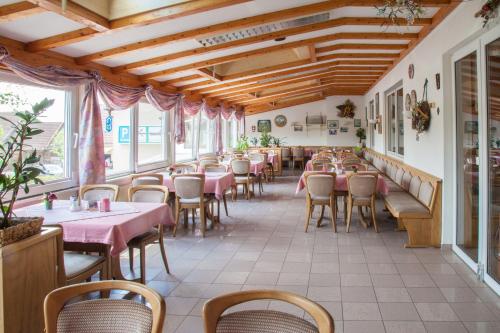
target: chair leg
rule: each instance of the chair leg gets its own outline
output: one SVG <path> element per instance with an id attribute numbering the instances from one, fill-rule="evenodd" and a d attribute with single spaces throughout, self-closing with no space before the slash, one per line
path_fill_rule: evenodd
<path id="1" fill-rule="evenodd" d="M 336 234 L 337 231 L 336 224 L 336 219 L 337 215 L 336 210 L 336 200 L 331 198 L 330 203 L 331 217 L 333 230 Z"/>
<path id="2" fill-rule="evenodd" d="M 202 237 L 205 237 L 206 223 L 206 217 L 205 206 L 203 203 L 200 208 L 200 215 L 201 229 Z"/>
<path id="3" fill-rule="evenodd" d="M 250 188 L 248 183 L 247 182 L 244 186 L 246 190 L 246 196 L 247 200 L 250 200 Z"/>
<path id="4" fill-rule="evenodd" d="M 378 233 L 379 231 L 375 215 L 375 203 L 373 199 L 372 199 L 370 208 L 371 212 L 372 222 L 374 226 L 376 232 Z"/>
<path id="5" fill-rule="evenodd" d="M 310 221 L 312 213 L 312 206 L 309 200 L 306 203 L 306 214 L 305 229 L 306 234 L 307 232 Z"/>
<path id="6" fill-rule="evenodd" d="M 225 192 L 223 195 L 223 202 L 226 215 L 227 217 L 228 215 L 228 211 L 226 197 Z"/>
<path id="7" fill-rule="evenodd" d="M 322 220 L 324 216 L 325 206 L 326 205 L 321 205 L 321 209 L 320 216 L 317 222 L 317 227 L 320 227 L 321 225 Z"/>
<path id="8" fill-rule="evenodd" d="M 352 203 L 349 203 L 347 206 L 347 223 L 346 232 L 349 233 L 350 226 L 351 222 L 352 214 Z"/>
<path id="9" fill-rule="evenodd" d="M 133 270 L 134 260 L 133 255 L 134 257 L 134 249 L 133 247 L 129 247 L 129 267 L 132 272 Z"/>
<path id="10" fill-rule="evenodd" d="M 195 215 L 196 209 L 192 209 L 192 229 L 194 232 L 195 228 Z"/>
<path id="11" fill-rule="evenodd" d="M 185 208 L 184 211 L 184 228 L 186 229 L 188 226 L 188 219 L 189 209 Z"/>
<path id="12" fill-rule="evenodd" d="M 160 249 L 162 257 L 163 262 L 165 267 L 168 274 L 170 274 L 170 272 L 167 258 L 166 251 L 165 251 L 163 226 L 161 225 L 160 224 L 159 231 L 159 241 Z"/>
<path id="13" fill-rule="evenodd" d="M 146 278 L 145 279 L 146 269 L 146 264 L 145 259 L 146 261 L 145 254 L 145 248 L 144 244 L 141 244 L 140 249 L 140 282 L 141 284 L 145 284 Z"/>
<path id="14" fill-rule="evenodd" d="M 173 237 L 177 236 L 176 235 L 176 232 L 179 221 L 181 210 L 178 203 L 176 203 L 175 223 L 173 230 Z"/>

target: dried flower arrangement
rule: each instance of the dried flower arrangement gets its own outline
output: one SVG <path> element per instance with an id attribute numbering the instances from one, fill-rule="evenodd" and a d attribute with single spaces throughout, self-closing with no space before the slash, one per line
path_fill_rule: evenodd
<path id="1" fill-rule="evenodd" d="M 414 0 L 384 0 L 384 5 L 380 7 L 376 6 L 377 11 L 377 15 L 386 17 L 389 20 L 394 24 L 399 25 L 398 19 L 404 17 L 406 20 L 408 25 L 412 25 L 414 23 L 415 19 L 419 18 L 424 14 L 424 10 L 418 1 Z"/>
<path id="2" fill-rule="evenodd" d="M 483 19 L 483 28 L 488 23 L 490 19 L 495 18 L 498 16 L 498 10 L 497 10 L 500 4 L 500 0 L 487 0 L 487 1 L 475 15 L 475 17 L 482 17 Z"/>
<path id="3" fill-rule="evenodd" d="M 348 99 L 343 103 L 345 104 L 339 105 L 338 104 L 337 109 L 339 109 L 338 116 L 342 118 L 354 118 L 356 107 L 353 102 Z"/>

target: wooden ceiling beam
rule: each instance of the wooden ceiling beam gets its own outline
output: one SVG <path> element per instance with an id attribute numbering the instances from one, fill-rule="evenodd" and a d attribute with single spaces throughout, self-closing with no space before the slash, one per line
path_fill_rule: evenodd
<path id="1" fill-rule="evenodd" d="M 317 62 L 317 56 L 316 49 L 314 44 L 310 44 L 308 47 L 309 51 L 309 55 L 312 63 Z"/>
<path id="2" fill-rule="evenodd" d="M 162 84 L 165 85 L 172 85 L 176 83 L 180 83 L 184 82 L 199 79 L 203 77 L 199 74 L 194 74 L 192 75 L 186 76 L 173 79 L 170 79 L 166 81 L 162 81 Z"/>
<path id="3" fill-rule="evenodd" d="M 311 96 L 309 97 L 304 97 L 290 101 L 276 103 L 271 105 L 267 104 L 262 105 L 258 105 L 252 108 L 245 108 L 245 116 L 257 114 L 270 111 L 284 108 L 298 105 L 310 103 L 326 99 L 322 96 Z"/>
<path id="4" fill-rule="evenodd" d="M 110 29 L 110 25 L 108 19 L 84 7 L 73 2 L 68 0 L 66 9 L 64 12 L 62 9 L 60 0 L 27 0 L 30 2 L 37 5 L 42 8 L 56 13 L 81 24 L 93 29 L 98 32 L 106 32 Z"/>
<path id="5" fill-rule="evenodd" d="M 331 35 L 282 44 L 234 54 L 197 62 L 154 72 L 142 75 L 143 79 L 148 80 L 178 72 L 187 71 L 207 67 L 249 58 L 255 56 L 267 54 L 281 50 L 304 46 L 308 45 L 311 41 L 322 40 L 329 40 L 338 39 L 340 34 Z M 357 55 L 363 55 L 363 57 L 346 54 L 346 57 L 363 58 L 382 58 L 386 57 L 393 58 L 399 55 L 395 53 L 382 53 L 370 54 L 360 53 Z M 402 34 L 396 34 L 397 36 L 389 36 L 385 33 L 375 33 L 371 36 L 367 33 L 355 34 L 367 38 L 374 38 L 374 35 L 378 35 L 378 37 L 383 39 L 385 34 L 387 38 L 394 38 L 402 39 L 404 38 Z M 339 58 L 338 54 L 332 54 L 316 58 L 318 61 Z M 307 59 L 307 63 L 311 63 L 311 59 Z"/>
<path id="6" fill-rule="evenodd" d="M 316 54 L 320 54 L 340 50 L 345 50 L 349 49 L 358 50 L 403 50 L 407 48 L 408 44 L 369 44 L 365 43 L 361 44 L 351 43 L 341 43 L 343 44 L 338 44 L 322 47 L 316 48 Z"/>
<path id="7" fill-rule="evenodd" d="M 209 53 L 257 43 L 300 34 L 346 25 L 375 25 L 379 26 L 388 21 L 384 18 L 378 17 L 346 17 L 344 18 L 338 18 L 322 22 L 287 29 L 237 40 L 229 41 L 225 43 L 197 48 L 173 53 L 139 61 L 116 67 L 117 72 L 137 69 L 141 69 L 166 63 L 170 61 Z M 305 46 L 309 46 L 312 44 L 325 42 L 336 39 L 336 34 L 321 37 L 308 39 L 290 43 L 283 44 L 279 44 L 266 48 L 269 52 L 289 48 Z M 77 61 L 81 64 L 97 60 L 90 55 L 78 58 Z M 424 25 L 432 23 L 430 18 L 416 19 L 414 25 Z M 405 20 L 401 18 L 399 24 L 403 24 Z"/>
<path id="8" fill-rule="evenodd" d="M 109 21 L 106 19 L 109 30 L 90 29 L 81 29 L 34 41 L 28 43 L 27 49 L 32 52 L 37 52 L 67 45 L 83 41 L 93 37 L 126 28 L 130 28 L 136 26 L 143 26 L 157 22 L 186 16 L 201 12 L 232 5 L 247 1 L 249 0 L 204 0 L 200 1 L 192 1 L 180 3 L 152 10 L 147 12 L 136 14 L 126 17 Z M 53 6 L 53 11 L 57 11 L 57 6 Z M 30 0 L 30 2 L 36 3 L 38 0 Z M 55 1 L 49 1 L 51 4 Z"/>
<path id="9" fill-rule="evenodd" d="M 33 15 L 41 13 L 46 11 L 46 10 L 34 4 L 27 1 L 20 2 L 6 5 L 0 7 L 0 23 L 13 21 L 19 19 Z"/>
<path id="10" fill-rule="evenodd" d="M 187 16 L 233 5 L 250 1 L 251 0 L 198 0 L 196 1 L 188 1 L 166 6 L 135 14 L 126 17 L 115 19 L 110 21 L 110 28 L 113 29 L 128 28 L 132 26 L 141 26 L 178 18 Z"/>

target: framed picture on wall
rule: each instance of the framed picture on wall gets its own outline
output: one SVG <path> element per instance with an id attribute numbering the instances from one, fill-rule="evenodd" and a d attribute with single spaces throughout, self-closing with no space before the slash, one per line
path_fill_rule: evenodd
<path id="1" fill-rule="evenodd" d="M 257 127 L 258 132 L 271 132 L 271 120 L 258 120 Z"/>
<path id="2" fill-rule="evenodd" d="M 303 125 L 297 124 L 293 124 L 292 127 L 293 131 L 296 132 L 303 132 Z"/>
<path id="3" fill-rule="evenodd" d="M 340 132 L 343 133 L 347 133 L 349 129 L 347 128 L 349 127 L 340 127 Z"/>
<path id="4" fill-rule="evenodd" d="M 337 135 L 337 129 L 329 129 L 328 132 L 329 130 L 329 135 Z"/>
<path id="5" fill-rule="evenodd" d="M 327 128 L 329 129 L 333 129 L 337 130 L 339 127 L 339 121 L 337 120 L 327 120 Z"/>
<path id="6" fill-rule="evenodd" d="M 361 119 L 354 119 L 354 127 L 357 128 L 361 127 Z"/>

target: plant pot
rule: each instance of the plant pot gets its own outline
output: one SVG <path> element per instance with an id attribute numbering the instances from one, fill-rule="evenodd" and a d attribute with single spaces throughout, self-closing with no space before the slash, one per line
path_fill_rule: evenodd
<path id="1" fill-rule="evenodd" d="M 43 222 L 43 217 L 16 217 L 11 220 L 12 225 L 9 227 L 4 229 L 0 229 L 0 248 L 5 246 L 40 233 Z"/>

